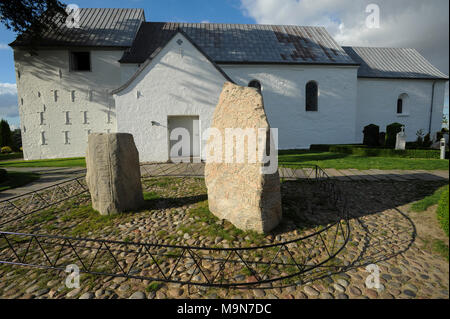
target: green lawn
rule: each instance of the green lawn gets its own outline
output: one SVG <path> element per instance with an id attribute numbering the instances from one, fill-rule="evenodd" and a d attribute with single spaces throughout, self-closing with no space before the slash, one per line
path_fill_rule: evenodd
<path id="1" fill-rule="evenodd" d="M 414 170 L 418 169 L 425 170 L 449 170 L 449 160 L 429 159 L 416 159 L 404 158 L 382 157 L 371 157 L 354 155 L 339 153 L 325 152 L 302 150 L 297 150 L 295 151 L 280 151 L 279 160 L 279 166 L 289 166 L 289 164 L 312 164 L 317 165 L 323 168 L 350 169 L 349 168 L 365 170 L 366 169 L 375 169 L 388 170 L 392 169 L 409 170 Z"/>
<path id="2" fill-rule="evenodd" d="M 450 186 L 446 185 L 442 187 L 441 187 L 434 192 L 433 194 L 426 197 L 412 204 L 411 209 L 412 211 L 417 212 L 422 212 L 426 210 L 430 207 L 437 204 L 441 198 L 443 192 L 446 191 L 448 192 L 449 187 Z"/>
<path id="3" fill-rule="evenodd" d="M 18 161 L 0 162 L 0 167 L 84 167 L 86 166 L 84 157 L 77 158 L 70 158 L 56 159 L 42 160 Z"/>
<path id="4" fill-rule="evenodd" d="M 403 169 L 414 170 L 418 169 L 427 170 L 449 170 L 449 160 L 427 159 L 396 158 L 392 157 L 372 157 L 338 153 L 301 150 L 294 151 L 280 151 L 279 160 L 280 166 L 287 166 L 290 164 L 300 164 L 317 165 L 323 168 L 327 168 L 346 169 L 350 168 L 359 169 L 380 169 L 384 170 L 393 169 Z M 79 158 L 72 158 L 45 160 L 20 161 L 0 162 L 0 167 L 86 167 L 85 159 L 81 157 Z"/>
<path id="5" fill-rule="evenodd" d="M 17 172 L 9 171 L 7 174 L 6 179 L 5 181 L 0 183 L 0 192 L 10 189 L 19 187 L 27 184 L 39 179 L 39 175 L 35 173 L 25 172 Z"/>

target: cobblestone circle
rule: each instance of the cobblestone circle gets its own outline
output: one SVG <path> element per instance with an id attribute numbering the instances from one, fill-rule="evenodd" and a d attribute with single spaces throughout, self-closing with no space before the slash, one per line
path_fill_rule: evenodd
<path id="1" fill-rule="evenodd" d="M 351 217 L 351 238 L 343 251 L 331 262 L 303 277 L 301 282 L 267 284 L 255 289 L 223 289 L 151 282 L 144 280 L 82 275 L 79 289 L 69 289 L 64 285 L 67 273 L 6 265 L 0 265 L 0 298 L 43 299 L 53 298 L 108 299 L 122 298 L 137 299 L 187 298 L 286 299 L 336 299 L 359 298 L 369 299 L 416 298 L 448 298 L 449 268 L 446 260 L 429 249 L 426 244 L 428 237 L 420 215 L 409 211 L 409 204 L 430 194 L 444 183 L 436 181 L 388 181 L 384 182 L 342 181 L 340 185 L 348 199 Z M 253 243 L 261 244 L 291 239 L 314 231 L 333 221 L 328 207 L 324 203 L 323 196 L 305 186 L 297 188 L 304 200 L 296 202 L 296 206 L 283 207 L 284 221 L 274 233 L 264 237 L 254 234 L 243 237 L 229 224 L 217 221 L 229 237 L 220 236 L 211 232 L 207 221 L 192 213 L 204 210 L 207 198 L 203 180 L 198 178 L 155 178 L 143 182 L 148 204 L 145 210 L 113 217 L 94 217 L 89 206 L 89 198 L 85 195 L 81 201 L 72 201 L 63 205 L 56 210 L 48 210 L 38 215 L 33 215 L 7 226 L 12 228 L 39 233 L 113 239 L 123 241 L 149 241 L 159 243 L 215 246 L 219 247 L 242 246 Z M 372 273 L 365 268 L 373 264 L 377 266 L 380 286 L 376 287 L 367 286 L 366 280 Z M 284 192 L 283 203 L 290 200 L 290 190 Z M 237 274 L 248 280 L 253 280 L 249 274 Z M 317 254 L 324 252 L 318 249 Z"/>

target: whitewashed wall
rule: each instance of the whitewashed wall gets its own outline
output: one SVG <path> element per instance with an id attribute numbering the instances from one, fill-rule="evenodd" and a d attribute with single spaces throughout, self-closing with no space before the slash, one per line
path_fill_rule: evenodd
<path id="1" fill-rule="evenodd" d="M 121 81 L 120 66 L 118 61 L 124 52 L 117 50 L 107 51 L 91 50 L 91 72 L 70 72 L 69 67 L 69 50 L 51 50 L 39 51 L 37 56 L 27 56 L 23 51 L 15 50 L 15 57 L 16 77 L 18 90 L 19 110 L 21 122 L 24 158 L 28 160 L 33 159 L 59 158 L 81 156 L 85 155 L 88 132 L 115 132 L 117 128 L 114 101 L 112 97 L 108 92 L 119 85 Z M 45 132 L 46 140 L 46 145 L 41 145 L 41 132 Z M 64 130 L 69 132 L 69 144 L 65 144 Z M 66 124 L 65 112 L 70 111 L 70 124 Z M 88 124 L 84 124 L 84 111 L 87 111 Z M 44 124 L 41 125 L 40 112 L 44 114 Z M 56 89 L 57 100 L 53 97 Z M 74 101 L 72 101 L 72 91 L 74 91 Z"/>
<path id="2" fill-rule="evenodd" d="M 358 142 L 362 142 L 363 138 L 363 130 L 365 125 L 372 124 L 380 125 L 380 132 L 386 132 L 386 126 L 394 122 L 404 124 L 406 128 L 407 141 L 415 141 L 417 137 L 416 132 L 421 129 L 428 134 L 430 114 L 432 85 L 434 81 L 426 80 L 364 79 L 360 78 L 358 81 L 358 101 L 357 126 Z M 432 122 L 432 134 L 441 130 L 445 90 L 445 81 L 438 81 L 435 86 L 435 91 Z M 406 114 L 400 115 L 397 114 L 397 101 L 400 95 L 405 93 L 408 95 L 403 107 Z"/>
<path id="3" fill-rule="evenodd" d="M 271 127 L 279 129 L 279 149 L 308 148 L 312 144 L 354 143 L 356 137 L 355 133 L 356 113 L 357 67 L 323 66 L 274 65 L 221 65 L 225 72 L 238 84 L 247 85 L 250 80 L 256 79 L 261 83 L 266 113 Z M 317 81 L 319 88 L 318 112 L 305 112 L 305 85 L 312 80 Z"/>
<path id="4" fill-rule="evenodd" d="M 210 126 L 212 116 L 225 80 L 222 74 L 181 34 L 177 34 L 151 62 L 142 71 L 130 84 L 127 88 L 115 95 L 117 114 L 118 132 L 132 133 L 139 152 L 140 161 L 167 161 L 169 157 L 167 117 L 181 115 L 199 116 L 201 133 Z M 182 45 L 177 44 L 178 39 L 183 41 Z M 151 121 L 159 124 L 152 126 Z"/>

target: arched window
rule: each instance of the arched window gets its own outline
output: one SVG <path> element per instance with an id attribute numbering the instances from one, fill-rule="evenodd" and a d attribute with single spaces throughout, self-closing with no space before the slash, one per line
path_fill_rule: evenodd
<path id="1" fill-rule="evenodd" d="M 318 86 L 316 82 L 315 81 L 311 81 L 306 84 L 306 91 L 305 98 L 306 96 L 306 101 L 305 105 L 306 111 L 318 111 Z"/>
<path id="2" fill-rule="evenodd" d="M 402 114 L 403 112 L 403 99 L 399 97 L 397 101 L 397 114 Z"/>
<path id="3" fill-rule="evenodd" d="M 405 114 L 404 115 L 408 113 L 407 106 L 408 95 L 405 93 L 401 94 L 400 94 L 397 100 L 397 104 L 396 113 L 400 115 L 403 114 Z"/>
<path id="4" fill-rule="evenodd" d="M 253 80 L 248 83 L 248 87 L 252 87 L 258 89 L 256 90 L 261 91 L 261 83 L 257 80 Z"/>

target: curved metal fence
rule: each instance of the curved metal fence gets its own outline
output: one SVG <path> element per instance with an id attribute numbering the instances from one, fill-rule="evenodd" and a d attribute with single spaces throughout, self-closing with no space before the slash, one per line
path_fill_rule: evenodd
<path id="1" fill-rule="evenodd" d="M 20 232 L 15 229 L 24 218 L 74 198 L 87 197 L 88 190 L 83 176 L 0 202 L 0 264 L 27 266 L 64 271 L 68 265 L 76 264 L 82 273 L 106 276 L 132 278 L 155 281 L 214 287 L 235 287 L 250 286 L 279 281 L 301 281 L 302 277 L 318 267 L 325 265 L 340 253 L 347 243 L 350 233 L 350 228 L 346 203 L 338 184 L 317 166 L 290 165 L 289 168 L 279 168 L 280 178 L 284 181 L 303 181 L 311 183 L 327 194 L 328 204 L 335 208 L 332 221 L 314 230 L 307 231 L 295 239 L 283 242 L 273 242 L 262 246 L 216 247 L 200 247 L 184 245 L 171 245 L 148 242 L 131 242 Z M 142 179 L 172 176 L 186 178 L 203 176 L 203 164 L 163 164 L 141 164 Z"/>

